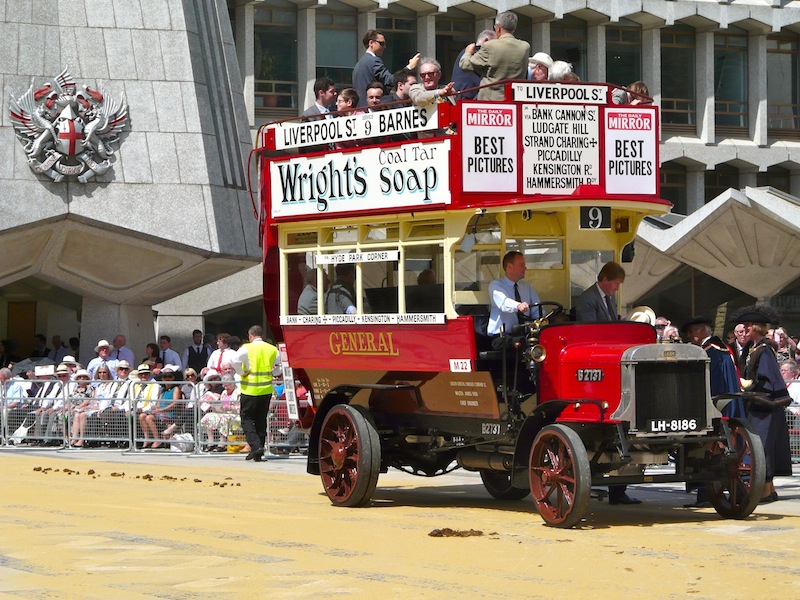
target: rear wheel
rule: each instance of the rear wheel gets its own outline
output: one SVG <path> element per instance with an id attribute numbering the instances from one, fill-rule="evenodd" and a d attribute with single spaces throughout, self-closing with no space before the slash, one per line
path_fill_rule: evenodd
<path id="1" fill-rule="evenodd" d="M 480 471 L 480 475 L 483 483 L 487 491 L 495 498 L 501 500 L 520 500 L 526 497 L 530 493 L 529 490 L 513 487 L 511 484 L 511 472 L 487 470 L 485 469 Z"/>
<path id="2" fill-rule="evenodd" d="M 562 424 L 553 424 L 545 427 L 539 432 L 533 443 L 530 456 L 529 467 L 531 493 L 534 499 L 538 511 L 548 525 L 563 528 L 572 527 L 579 523 L 587 508 L 590 497 L 591 481 L 590 466 L 584 444 L 576 432 Z"/>
<path id="3" fill-rule="evenodd" d="M 765 459 L 762 441 L 757 434 L 747 428 L 745 424 L 736 420 L 730 420 L 730 426 L 735 457 L 728 463 L 722 478 L 718 481 L 709 482 L 707 486 L 710 501 L 718 514 L 726 518 L 743 519 L 751 514 L 760 501 L 765 480 Z M 726 449 L 726 444 L 722 442 L 714 442 L 707 451 L 707 457 L 723 459 Z"/>
<path id="4" fill-rule="evenodd" d="M 369 503 L 376 488 L 380 469 L 381 453 L 379 437 L 367 411 L 361 407 L 341 404 L 333 407 L 326 416 L 320 433 L 319 450 L 319 459 L 321 479 L 326 493 L 334 505 L 350 507 L 361 506 Z"/>

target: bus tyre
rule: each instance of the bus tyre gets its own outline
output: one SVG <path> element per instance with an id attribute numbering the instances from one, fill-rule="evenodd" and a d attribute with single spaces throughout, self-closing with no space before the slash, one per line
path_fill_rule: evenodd
<path id="1" fill-rule="evenodd" d="M 760 501 L 765 480 L 765 456 L 762 442 L 759 436 L 747 427 L 744 422 L 732 419 L 729 423 L 733 442 L 734 459 L 728 462 L 722 479 L 707 484 L 710 502 L 720 516 L 735 519 L 743 519 L 751 514 Z M 713 442 L 707 451 L 707 457 L 723 460 L 727 445 L 723 442 Z"/>
<path id="2" fill-rule="evenodd" d="M 537 435 L 531 449 L 529 467 L 531 493 L 539 513 L 548 525 L 563 528 L 570 528 L 579 523 L 587 508 L 590 497 L 591 483 L 591 471 L 585 447 L 579 435 L 570 428 L 560 424 L 545 426 Z"/>
<path id="3" fill-rule="evenodd" d="M 511 472 L 487 470 L 485 469 L 480 471 L 480 475 L 483 483 L 490 495 L 499 500 L 520 500 L 524 498 L 529 494 L 529 490 L 513 487 L 511 484 Z"/>
<path id="4" fill-rule="evenodd" d="M 333 407 L 325 418 L 321 429 L 319 445 L 319 461 L 321 478 L 324 489 L 333 504 L 337 506 L 354 507 L 365 505 L 369 503 L 376 488 L 380 470 L 381 456 L 380 439 L 367 410 L 358 406 L 340 404 Z"/>

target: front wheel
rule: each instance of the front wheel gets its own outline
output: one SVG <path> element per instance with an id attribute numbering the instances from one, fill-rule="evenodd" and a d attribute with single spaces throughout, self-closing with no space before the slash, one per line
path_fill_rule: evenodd
<path id="1" fill-rule="evenodd" d="M 321 429 L 319 444 L 319 459 L 321 479 L 325 491 L 333 505 L 349 507 L 362 506 L 369 503 L 376 488 L 380 469 L 381 456 L 380 439 L 367 410 L 361 407 L 341 404 L 333 407 L 326 416 Z"/>
<path id="2" fill-rule="evenodd" d="M 513 487 L 511 483 L 511 472 L 495 471 L 484 469 L 480 471 L 481 479 L 487 491 L 495 498 L 501 500 L 520 500 L 526 497 L 530 493 L 529 490 Z"/>
<path id="3" fill-rule="evenodd" d="M 538 511 L 548 525 L 563 528 L 570 528 L 579 523 L 587 508 L 590 497 L 591 481 L 590 465 L 584 444 L 578 434 L 568 427 L 560 424 L 553 424 L 545 427 L 538 433 L 533 443 L 530 455 L 529 468 L 531 493 L 534 499 Z"/>
<path id="4" fill-rule="evenodd" d="M 710 502 L 720 516 L 733 519 L 743 519 L 751 514 L 760 501 L 765 480 L 766 464 L 763 445 L 759 436 L 737 420 L 730 420 L 730 426 L 734 456 L 728 463 L 721 479 L 707 483 Z M 727 447 L 723 442 L 714 442 L 707 451 L 707 457 L 723 460 Z"/>

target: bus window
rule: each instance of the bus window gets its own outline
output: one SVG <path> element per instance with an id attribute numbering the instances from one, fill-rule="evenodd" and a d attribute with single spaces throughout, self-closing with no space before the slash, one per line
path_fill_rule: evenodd
<path id="1" fill-rule="evenodd" d="M 522 252 L 525 258 L 526 263 L 528 270 L 536 270 L 563 269 L 563 241 L 560 239 L 506 239 L 506 251 L 516 250 Z"/>
<path id="2" fill-rule="evenodd" d="M 406 246 L 404 256 L 405 301 L 407 313 L 444 313 L 443 260 L 443 249 L 441 244 L 434 245 L 424 244 L 425 245 Z"/>
<path id="3" fill-rule="evenodd" d="M 398 261 L 391 260 L 387 261 L 367 262 L 361 263 L 361 272 L 363 291 L 365 296 L 364 313 L 398 314 L 398 286 L 397 277 Z M 374 249 L 379 253 L 385 249 Z"/>

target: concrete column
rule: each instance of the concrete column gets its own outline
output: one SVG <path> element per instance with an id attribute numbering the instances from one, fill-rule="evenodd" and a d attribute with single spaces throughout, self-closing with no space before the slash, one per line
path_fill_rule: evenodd
<path id="1" fill-rule="evenodd" d="M 652 28 L 642 30 L 642 73 L 643 81 L 647 84 L 650 95 L 659 106 L 662 93 L 661 86 L 661 73 L 660 28 Z"/>
<path id="2" fill-rule="evenodd" d="M 313 86 L 316 79 L 316 25 L 315 21 L 316 9 L 312 8 L 298 9 L 297 18 L 298 47 L 304 50 L 298 53 L 298 80 L 299 86 L 298 93 L 302 103 L 298 107 L 298 115 L 315 101 Z"/>
<path id="3" fill-rule="evenodd" d="M 426 57 L 436 57 L 438 61 L 440 59 L 436 55 L 435 24 L 435 15 L 426 15 L 417 17 L 417 47 L 423 58 Z M 446 83 L 444 79 L 440 84 Z"/>
<path id="4" fill-rule="evenodd" d="M 532 55 L 538 52 L 545 52 L 550 55 L 551 47 L 550 22 L 542 22 L 540 23 L 533 23 L 531 29 L 531 51 Z"/>
<path id="5" fill-rule="evenodd" d="M 479 18 L 475 20 L 475 37 L 477 37 L 482 31 L 487 30 L 493 30 L 494 22 L 494 18 Z"/>
<path id="6" fill-rule="evenodd" d="M 696 100 L 697 136 L 706 144 L 715 144 L 715 103 L 714 80 L 714 32 L 701 32 L 696 34 Z"/>
<path id="7" fill-rule="evenodd" d="M 759 147 L 767 146 L 767 42 L 765 34 L 758 33 L 748 36 L 748 92 L 749 134 L 751 138 Z"/>
<path id="8" fill-rule="evenodd" d="M 602 25 L 589 25 L 587 28 L 587 73 L 588 81 L 602 82 L 606 80 L 606 28 Z"/>
<path id="9" fill-rule="evenodd" d="M 371 11 L 358 12 L 358 41 L 359 47 L 358 55 L 359 59 L 364 50 L 363 46 L 361 43 L 361 39 L 368 29 L 376 29 L 376 13 Z"/>
<path id="10" fill-rule="evenodd" d="M 243 83 L 243 92 L 249 126 L 254 128 L 255 120 L 255 99 L 254 84 L 255 80 L 254 49 L 254 8 L 252 4 L 243 5 L 236 5 L 235 16 L 235 31 L 237 58 Z"/>
<path id="11" fill-rule="evenodd" d="M 705 205 L 705 177 L 706 171 L 699 169 L 687 169 L 686 175 L 687 195 L 687 214 L 691 214 L 700 208 Z"/>
<path id="12" fill-rule="evenodd" d="M 80 362 L 86 365 L 95 355 L 94 348 L 99 340 L 105 339 L 111 343 L 117 334 L 126 335 L 127 345 L 134 353 L 137 360 L 144 357 L 146 343 L 157 342 L 152 306 L 141 305 L 122 305 L 90 297 L 84 297 L 81 311 Z M 162 333 L 172 334 L 162 329 Z M 191 338 L 191 328 L 188 336 Z"/>

